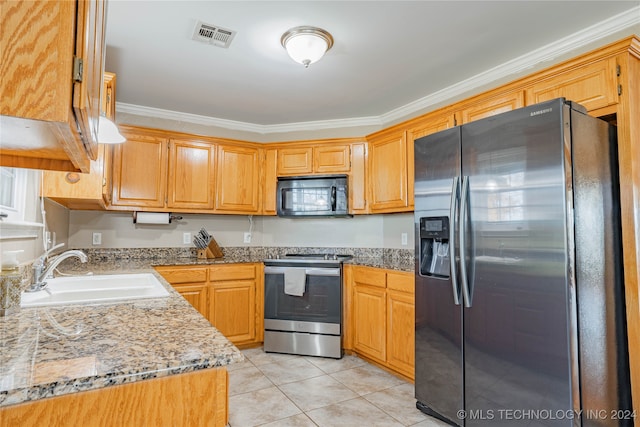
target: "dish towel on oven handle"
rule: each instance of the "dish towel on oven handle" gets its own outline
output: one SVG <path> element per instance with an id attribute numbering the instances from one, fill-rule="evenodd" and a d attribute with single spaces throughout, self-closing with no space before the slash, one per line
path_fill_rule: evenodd
<path id="1" fill-rule="evenodd" d="M 305 291 L 306 277 L 306 272 L 304 268 L 285 268 L 284 273 L 284 290 L 285 294 L 296 296 L 303 296 Z"/>

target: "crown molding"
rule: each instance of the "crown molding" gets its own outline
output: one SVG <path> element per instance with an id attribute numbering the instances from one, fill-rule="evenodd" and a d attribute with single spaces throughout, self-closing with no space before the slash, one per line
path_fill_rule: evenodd
<path id="1" fill-rule="evenodd" d="M 353 127 L 368 126 L 379 126 L 383 125 L 380 117 L 367 117 L 317 121 L 290 123 L 271 125 L 262 125 L 193 114 L 125 103 L 120 102 L 116 102 L 116 112 L 176 121 L 223 128 L 233 130 L 243 131 L 261 134 L 286 133 L 287 132 L 322 130 Z"/>
<path id="2" fill-rule="evenodd" d="M 469 78 L 405 105 L 380 116 L 383 123 L 387 124 L 448 100 L 484 86 L 500 79 L 533 67 L 540 63 L 553 60 L 553 59 L 623 30 L 640 24 L 640 5 L 629 10 L 542 47 Z"/>
<path id="3" fill-rule="evenodd" d="M 119 102 L 115 104 L 118 112 L 190 123 L 256 133 L 265 134 L 321 130 L 365 126 L 383 126 L 477 89 L 496 81 L 551 60 L 616 33 L 640 24 L 640 5 L 549 44 L 462 81 L 379 116 L 266 125 L 262 125 L 174 111 Z"/>

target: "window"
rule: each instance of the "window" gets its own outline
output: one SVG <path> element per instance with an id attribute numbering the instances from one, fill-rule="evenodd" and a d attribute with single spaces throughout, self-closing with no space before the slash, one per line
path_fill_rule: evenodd
<path id="1" fill-rule="evenodd" d="M 36 198 L 39 194 L 41 171 L 4 167 L 0 167 L 0 239 L 36 239 L 43 228 L 43 223 L 33 222 L 38 220 L 38 203 Z"/>
<path id="2" fill-rule="evenodd" d="M 0 211 L 4 220 L 8 220 L 14 222 L 24 221 L 25 205 L 26 181 L 26 170 L 14 168 L 0 167 Z"/>

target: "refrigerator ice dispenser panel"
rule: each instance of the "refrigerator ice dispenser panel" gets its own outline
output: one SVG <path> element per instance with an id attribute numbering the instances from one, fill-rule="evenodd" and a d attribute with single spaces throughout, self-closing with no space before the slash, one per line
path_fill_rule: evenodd
<path id="1" fill-rule="evenodd" d="M 424 276 L 429 276 L 439 278 L 448 279 L 450 275 L 449 238 L 449 217 L 422 217 L 420 221 L 420 274 Z"/>

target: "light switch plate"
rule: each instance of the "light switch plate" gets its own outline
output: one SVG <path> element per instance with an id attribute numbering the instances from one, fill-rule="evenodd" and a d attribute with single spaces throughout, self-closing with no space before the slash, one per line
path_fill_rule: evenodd
<path id="1" fill-rule="evenodd" d="M 408 234 L 406 233 L 401 233 L 401 244 L 406 246 L 408 243 Z"/>
<path id="2" fill-rule="evenodd" d="M 183 244 L 190 244 L 191 242 L 191 233 L 189 232 L 184 232 L 183 235 Z"/>

